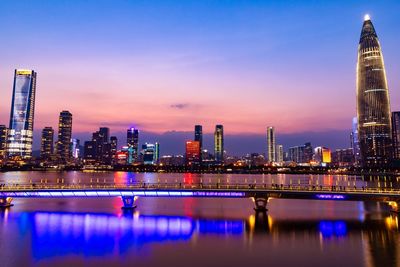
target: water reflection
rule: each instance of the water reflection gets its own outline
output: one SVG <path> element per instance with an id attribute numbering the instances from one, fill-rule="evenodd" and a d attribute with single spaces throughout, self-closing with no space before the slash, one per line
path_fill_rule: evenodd
<path id="1" fill-rule="evenodd" d="M 9 225 L 15 223 L 17 231 L 11 235 L 17 240 L 24 239 L 29 235 L 31 253 L 35 261 L 48 260 L 54 258 L 77 256 L 82 256 L 89 259 L 95 257 L 114 257 L 123 255 L 136 254 L 142 255 L 153 249 L 160 244 L 171 246 L 188 243 L 195 247 L 197 242 L 211 238 L 214 242 L 209 244 L 218 248 L 218 242 L 227 238 L 241 239 L 249 248 L 263 246 L 273 242 L 283 251 L 287 250 L 285 241 L 292 240 L 299 251 L 308 250 L 307 245 L 317 240 L 324 246 L 336 245 L 337 240 L 343 240 L 354 245 L 360 242 L 359 246 L 362 250 L 358 265 L 373 266 L 399 266 L 399 234 L 398 217 L 391 215 L 367 215 L 364 220 L 351 219 L 345 220 L 305 220 L 273 218 L 265 213 L 256 213 L 245 220 L 227 219 L 194 218 L 182 216 L 166 216 L 142 215 L 137 212 L 118 215 L 110 214 L 96 214 L 57 212 L 29 212 L 13 213 L 6 209 L 0 213 L 0 232 L 9 231 Z"/>

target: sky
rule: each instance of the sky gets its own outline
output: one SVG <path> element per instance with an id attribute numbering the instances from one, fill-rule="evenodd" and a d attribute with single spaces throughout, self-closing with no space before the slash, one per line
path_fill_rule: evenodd
<path id="1" fill-rule="evenodd" d="M 315 145 L 325 145 L 333 148 L 348 147 L 352 119 L 356 111 L 355 87 L 357 48 L 364 14 L 370 14 L 381 42 L 388 79 L 392 110 L 400 110 L 400 55 L 398 47 L 400 36 L 397 28 L 400 1 L 244 1 L 181 0 L 143 1 L 117 0 L 21 1 L 1 0 L 0 8 L 0 124 L 8 124 L 9 119 L 14 68 L 33 69 L 38 72 L 35 114 L 35 147 L 38 146 L 40 130 L 47 125 L 57 128 L 58 115 L 61 110 L 69 110 L 73 115 L 73 135 L 83 140 L 90 139 L 90 133 L 102 126 L 110 127 L 112 133 L 122 138 L 128 127 L 135 126 L 141 130 L 141 142 L 161 140 L 161 154 L 183 153 L 184 139 L 192 138 L 194 124 L 202 124 L 205 134 L 212 134 L 216 124 L 223 124 L 227 140 L 227 150 L 232 154 L 264 151 L 266 126 L 275 126 L 278 140 L 287 147 L 310 141 Z"/>

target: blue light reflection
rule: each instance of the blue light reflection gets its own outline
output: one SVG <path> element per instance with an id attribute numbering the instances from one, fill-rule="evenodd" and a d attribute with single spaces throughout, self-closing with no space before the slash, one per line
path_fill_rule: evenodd
<path id="1" fill-rule="evenodd" d="M 25 226 L 27 218 L 32 228 L 32 244 L 33 254 L 36 259 L 78 254 L 90 257 L 109 254 L 124 254 L 131 250 L 149 248 L 145 244 L 168 242 L 188 242 L 195 234 L 225 235 L 242 235 L 245 231 L 245 222 L 241 220 L 196 220 L 188 217 L 168 216 L 146 216 L 138 215 L 118 217 L 114 215 L 98 214 L 64 213 L 38 212 L 34 213 L 21 214 L 19 222 Z"/>
<path id="2" fill-rule="evenodd" d="M 347 233 L 347 227 L 345 222 L 343 221 L 321 221 L 319 224 L 319 231 L 322 235 L 324 238 L 337 237 L 342 237 L 346 235 Z"/>

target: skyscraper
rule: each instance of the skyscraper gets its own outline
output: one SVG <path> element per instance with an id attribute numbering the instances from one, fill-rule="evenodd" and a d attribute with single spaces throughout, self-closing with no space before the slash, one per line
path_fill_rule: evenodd
<path id="1" fill-rule="evenodd" d="M 9 158 L 21 159 L 23 160 L 30 159 L 32 155 L 33 131 L 35 102 L 36 82 L 37 73 L 32 70 L 17 69 L 15 70 L 14 79 L 13 92 L 9 128 L 7 142 L 7 153 Z"/>
<path id="2" fill-rule="evenodd" d="M 72 155 L 71 148 L 72 126 L 72 114 L 68 111 L 62 111 L 61 113 L 60 111 L 59 121 L 58 128 L 59 126 L 58 133 L 58 139 L 56 145 L 56 147 L 57 157 L 60 162 L 65 163 L 70 159 Z"/>
<path id="3" fill-rule="evenodd" d="M 195 129 L 194 140 L 195 141 L 199 142 L 200 148 L 199 146 L 200 156 L 199 161 L 201 165 L 202 159 L 203 143 L 203 136 L 202 129 L 202 125 L 195 125 Z"/>
<path id="4" fill-rule="evenodd" d="M 221 164 L 223 163 L 224 151 L 224 140 L 223 129 L 223 125 L 216 125 L 215 131 L 214 134 L 214 157 L 217 164 Z"/>
<path id="5" fill-rule="evenodd" d="M 54 131 L 52 127 L 46 127 L 42 130 L 41 145 L 40 158 L 44 160 L 49 160 L 53 154 L 54 150 L 53 151 L 54 137 Z"/>
<path id="6" fill-rule="evenodd" d="M 132 153 L 132 161 L 135 162 L 138 160 L 138 156 L 139 140 L 139 133 L 138 129 L 132 127 L 127 130 L 127 144 L 130 149 L 131 147 Z"/>
<path id="7" fill-rule="evenodd" d="M 80 151 L 80 140 L 75 138 L 71 140 L 71 145 L 72 157 L 75 159 L 79 159 L 80 157 L 81 152 Z"/>
<path id="8" fill-rule="evenodd" d="M 143 163 L 146 165 L 153 165 L 158 163 L 159 157 L 160 156 L 159 151 L 159 143 L 156 142 L 155 144 L 147 143 L 143 144 L 142 147 L 142 151 Z"/>
<path id="9" fill-rule="evenodd" d="M 400 111 L 395 111 L 397 112 L 392 112 L 391 121 L 392 119 L 392 131 L 393 149 L 393 155 L 394 159 L 399 160 L 400 160 Z"/>
<path id="10" fill-rule="evenodd" d="M 384 64 L 383 57 L 379 41 L 373 25 L 368 15 L 366 15 L 363 24 L 358 49 L 357 78 L 357 106 L 358 130 L 360 147 L 361 163 L 363 167 L 386 167 L 390 161 L 392 153 L 391 148 L 392 143 L 391 138 L 391 127 L 389 95 Z"/>
<path id="11" fill-rule="evenodd" d="M 4 125 L 0 125 L 0 160 L 1 160 L 5 159 L 6 155 L 7 135 L 7 127 Z"/>
<path id="12" fill-rule="evenodd" d="M 352 124 L 351 143 L 351 147 L 353 151 L 354 159 L 356 165 L 358 165 L 360 161 L 360 150 L 359 141 L 358 126 L 358 122 L 357 117 L 353 117 Z"/>
<path id="13" fill-rule="evenodd" d="M 284 158 L 283 145 L 277 145 L 276 148 L 276 161 L 280 163 L 282 163 L 284 160 Z"/>
<path id="14" fill-rule="evenodd" d="M 203 140 L 202 125 L 195 125 L 195 130 L 194 141 L 198 141 L 200 145 L 200 152 L 202 151 L 203 147 Z"/>
<path id="15" fill-rule="evenodd" d="M 99 139 L 97 144 L 98 148 L 97 147 L 98 160 L 104 164 L 111 164 L 112 160 L 111 149 L 111 145 L 109 141 L 109 133 L 110 131 L 108 127 L 100 127 L 98 134 Z"/>
<path id="16" fill-rule="evenodd" d="M 200 162 L 201 151 L 200 150 L 200 143 L 199 141 L 195 141 L 189 140 L 191 141 L 186 141 L 185 154 L 185 160 L 187 165 L 198 165 Z"/>
<path id="17" fill-rule="evenodd" d="M 267 127 L 267 159 L 269 163 L 276 162 L 276 144 L 275 135 L 275 131 L 274 127 Z"/>
<path id="18" fill-rule="evenodd" d="M 331 161 L 331 150 L 328 148 L 319 146 L 321 147 L 315 147 L 315 161 L 319 163 L 330 163 Z"/>
<path id="19" fill-rule="evenodd" d="M 111 136 L 110 139 L 111 148 L 111 152 L 112 164 L 116 164 L 116 158 L 118 147 L 118 140 L 116 136 Z"/>

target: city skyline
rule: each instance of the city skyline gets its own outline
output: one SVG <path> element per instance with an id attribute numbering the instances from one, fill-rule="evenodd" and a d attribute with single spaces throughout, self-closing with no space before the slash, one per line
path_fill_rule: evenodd
<path id="1" fill-rule="evenodd" d="M 148 61 L 151 66 L 146 65 L 148 53 L 155 47 L 142 48 L 142 57 L 135 57 L 138 52 L 134 49 L 125 54 L 127 60 L 121 60 L 121 54 L 115 55 L 115 50 L 105 51 L 104 46 L 89 42 L 88 46 L 77 46 L 83 41 L 91 41 L 80 35 L 94 29 L 92 24 L 78 30 L 74 25 L 66 26 L 66 17 L 61 17 L 58 26 L 69 31 L 75 30 L 79 38 L 68 47 L 59 45 L 62 39 L 47 23 L 52 19 L 44 13 L 37 25 L 36 31 L 43 40 L 54 34 L 48 53 L 55 53 L 54 47 L 61 56 L 51 59 L 40 54 L 28 55 L 16 47 L 0 44 L 0 50 L 5 54 L 5 61 L 0 68 L 0 87 L 7 92 L 0 102 L 0 120 L 6 121 L 8 114 L 10 80 L 6 74 L 17 67 L 29 67 L 38 72 L 38 100 L 35 118 L 35 130 L 50 126 L 56 128 L 57 118 L 54 114 L 65 108 L 74 114 L 74 132 L 89 134 L 100 125 L 119 132 L 130 126 L 134 126 L 145 131 L 160 134 L 171 131 L 189 132 L 196 123 L 203 125 L 205 133 L 212 133 L 214 125 L 222 123 L 230 134 L 241 136 L 264 133 L 266 125 L 274 125 L 280 134 L 299 134 L 311 131 L 326 134 L 332 131 L 343 131 L 351 128 L 351 119 L 355 114 L 355 66 L 357 58 L 355 48 L 359 27 L 365 13 L 370 13 L 379 30 L 385 53 L 387 72 L 392 101 L 392 110 L 399 106 L 399 94 L 395 89 L 399 87 L 399 82 L 395 75 L 399 62 L 395 47 L 397 36 L 389 25 L 395 18 L 393 11 L 398 4 L 394 2 L 384 8 L 374 4 L 367 4 L 361 8 L 356 5 L 350 5 L 340 22 L 333 21 L 333 14 L 340 6 L 331 3 L 324 7 L 320 4 L 312 11 L 308 3 L 290 5 L 285 12 L 279 11 L 279 4 L 268 4 L 260 2 L 242 11 L 240 2 L 228 10 L 224 18 L 234 25 L 243 25 L 235 31 L 219 24 L 214 15 L 225 5 L 221 4 L 210 5 L 205 11 L 211 12 L 209 25 L 221 26 L 214 31 L 205 29 L 203 42 L 211 49 L 214 44 L 220 53 L 221 45 L 227 45 L 227 52 L 221 54 L 222 60 L 209 60 L 208 56 L 219 54 L 214 50 L 209 53 L 180 38 L 174 30 L 169 38 L 187 45 L 185 52 L 200 53 L 194 58 L 189 55 L 177 55 L 178 59 L 169 57 L 169 51 L 157 51 L 158 57 Z M 152 19 L 140 16 L 149 20 L 149 36 L 145 33 L 142 25 L 128 19 L 125 25 L 132 26 L 132 34 L 150 38 L 149 42 L 169 39 L 154 29 L 158 26 L 165 30 L 171 30 L 168 23 L 164 27 Z M 304 16 L 295 26 L 288 27 L 297 16 L 319 13 L 328 15 L 318 27 Z M 91 17 L 93 23 L 101 25 L 115 16 L 120 10 L 114 6 L 103 23 L 96 17 Z M 191 12 L 196 8 L 206 8 L 197 3 L 189 3 L 175 8 Z M 122 30 L 115 29 L 122 20 L 118 20 L 104 31 L 115 30 L 115 37 L 122 37 Z M 66 13 L 72 15 L 78 21 L 83 20 L 81 11 L 66 8 Z M 125 8 L 130 8 L 135 12 L 146 10 L 146 6 L 125 3 Z M 201 19 L 198 15 L 191 19 L 184 18 L 192 23 L 180 30 L 198 29 L 194 19 Z M 33 7 L 19 23 L 27 24 L 32 18 L 32 12 L 39 12 Z M 342 37 L 331 39 L 322 29 L 323 25 Z M 241 48 L 239 52 L 229 45 L 231 38 L 238 38 Z M 294 32 L 299 36 L 290 41 L 276 32 L 282 30 L 292 37 Z M 165 10 L 154 10 L 161 16 L 167 16 L 169 24 L 175 21 Z M 28 37 L 35 49 L 43 48 L 44 43 Z M 6 25 L 12 21 L 13 17 L 11 12 L 0 18 Z M 115 58 L 114 64 L 97 64 L 100 54 L 106 61 Z M 339 55 L 328 55 L 334 45 L 344 51 Z M 265 27 L 270 23 L 284 21 L 283 26 L 273 29 Z M 2 12 L 11 11 L 15 6 L 2 3 Z M 61 2 L 40 12 L 43 12 L 64 7 Z M 219 31 L 224 33 L 219 42 L 211 38 Z M 291 44 L 299 48 L 303 55 L 293 54 Z M 91 47 L 84 62 L 78 60 L 77 56 L 89 51 Z M 311 59 L 305 67 L 301 63 L 305 54 Z M 303 44 L 303 38 L 309 39 L 314 50 Z M 121 53 L 126 51 L 110 40 L 104 44 L 121 48 Z M 108 7 L 104 2 L 95 7 L 101 11 Z M 128 43 L 132 44 L 132 35 L 124 31 Z M 103 105 L 102 109 L 87 109 L 85 105 L 94 106 Z M 334 81 L 328 77 L 333 74 L 342 78 Z M 327 62 L 322 71 L 317 66 L 322 62 Z M 273 105 L 264 105 L 263 101 L 268 98 Z M 93 38 L 99 38 L 100 32 L 93 31 Z M 260 41 L 260 46 L 250 45 L 255 41 Z M 286 77 L 289 73 L 291 77 L 289 84 Z M 83 4 L 82 11 L 89 7 Z M 166 62 L 174 66 L 163 66 Z M 57 81 L 68 80 L 65 84 Z M 243 34 L 248 29 L 248 35 Z"/>

